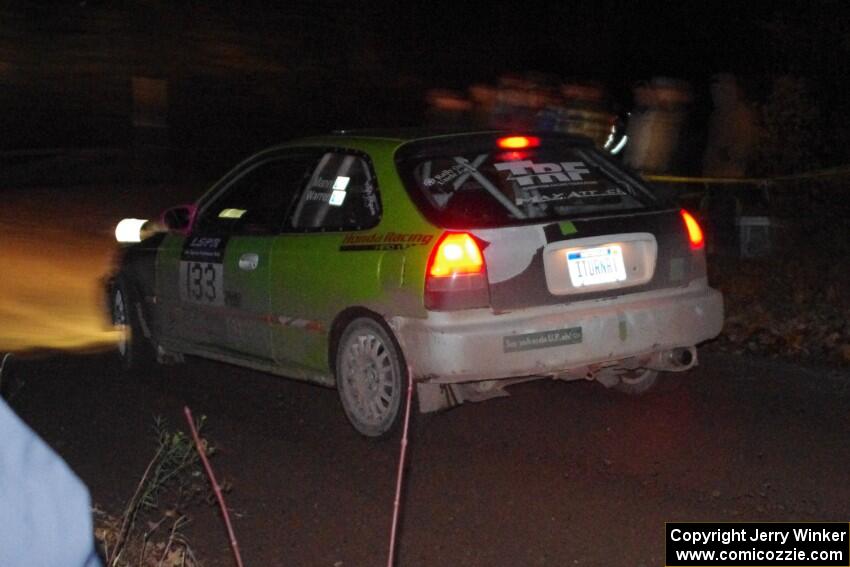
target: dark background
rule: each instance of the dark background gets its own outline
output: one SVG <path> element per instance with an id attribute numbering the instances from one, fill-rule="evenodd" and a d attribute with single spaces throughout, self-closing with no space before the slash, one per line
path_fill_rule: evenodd
<path id="1" fill-rule="evenodd" d="M 804 78 L 812 87 L 805 105 L 817 108 L 823 146 L 816 156 L 824 165 L 837 163 L 847 156 L 843 142 L 847 123 L 848 18 L 840 1 L 787 4 L 556 2 L 471 3 L 336 2 L 321 0 L 275 4 L 231 2 L 63 2 L 5 3 L 0 9 L 0 150 L 69 147 L 130 147 L 139 143 L 188 150 L 209 149 L 238 154 L 299 134 L 349 127 L 415 125 L 422 122 L 425 90 L 435 87 L 464 89 L 475 82 L 493 83 L 506 73 L 542 72 L 565 80 L 597 80 L 608 88 L 614 110 L 626 113 L 632 105 L 631 90 L 636 81 L 664 76 L 687 80 L 694 86 L 694 115 L 698 123 L 710 113 L 709 81 L 716 72 L 735 73 L 754 103 L 767 101 L 773 81 L 784 74 Z M 133 127 L 132 77 L 147 77 L 167 81 L 165 131 L 145 132 Z"/>

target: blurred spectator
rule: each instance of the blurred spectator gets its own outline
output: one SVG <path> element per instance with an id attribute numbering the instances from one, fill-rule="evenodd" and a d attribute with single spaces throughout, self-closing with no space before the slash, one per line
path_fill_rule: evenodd
<path id="1" fill-rule="evenodd" d="M 533 130 L 565 132 L 590 137 L 601 148 L 610 134 L 615 117 L 608 107 L 606 88 L 596 83 L 576 81 L 562 84 L 556 77 L 547 74 L 529 73 L 523 76 L 511 74 L 501 76 L 496 85 L 476 84 L 470 87 L 466 98 L 456 92 L 439 89 L 429 91 L 426 96 L 429 123 L 434 126 L 467 126 L 513 130 Z"/>
<path id="2" fill-rule="evenodd" d="M 711 94 L 714 108 L 709 119 L 708 138 L 703 160 L 703 175 L 709 177 L 744 177 L 757 139 L 755 114 L 745 100 L 734 76 L 727 74 L 718 74 L 712 79 Z M 754 192 L 744 185 L 709 185 L 703 208 L 708 220 L 710 238 L 707 244 L 710 252 L 728 254 L 737 251 L 738 235 L 736 220 L 741 213 L 744 197 L 760 197 L 759 193 Z M 762 201 L 750 199 L 749 207 L 752 213 L 763 208 Z"/>
<path id="3" fill-rule="evenodd" d="M 682 129 L 693 97 L 690 86 L 687 82 L 659 77 L 647 82 L 638 83 L 634 89 L 635 108 L 632 112 L 627 129 L 629 140 L 624 156 L 624 162 L 636 170 L 655 173 L 669 173 L 674 165 L 674 155 L 679 146 Z"/>
<path id="4" fill-rule="evenodd" d="M 427 121 L 432 126 L 440 128 L 462 128 L 469 125 L 472 105 L 461 93 L 445 89 L 433 89 L 428 91 L 426 95 L 427 111 Z"/>
<path id="5" fill-rule="evenodd" d="M 714 109 L 709 119 L 708 138 L 703 161 L 703 172 L 706 176 L 729 177 L 745 177 L 748 164 L 754 148 L 757 136 L 755 113 L 745 101 L 735 78 L 728 74 L 718 74 L 712 80 L 711 93 Z"/>
<path id="6" fill-rule="evenodd" d="M 0 564 L 4 567 L 96 567 L 102 565 L 94 551 L 94 539 L 89 495 L 85 486 L 74 474 L 60 457 L 17 417 L 4 401 L 0 399 L 0 514 Z"/>

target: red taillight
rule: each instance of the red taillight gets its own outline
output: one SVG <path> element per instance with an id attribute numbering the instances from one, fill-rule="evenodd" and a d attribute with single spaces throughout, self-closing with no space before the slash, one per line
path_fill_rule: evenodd
<path id="1" fill-rule="evenodd" d="M 540 140 L 538 137 L 528 136 L 509 136 L 505 137 L 502 137 L 497 140 L 497 144 L 499 148 L 508 150 L 523 149 L 537 147 L 540 145 Z"/>
<path id="2" fill-rule="evenodd" d="M 478 242 L 471 234 L 463 232 L 455 233 L 445 233 L 439 240 L 433 250 L 427 266 L 425 288 L 425 308 L 436 310 L 451 310 L 484 307 L 489 306 L 489 287 L 483 254 Z"/>
<path id="3" fill-rule="evenodd" d="M 687 229 L 688 237 L 692 248 L 697 249 L 702 247 L 704 243 L 704 236 L 701 227 L 693 216 L 685 210 L 683 208 L 680 213 Z"/>
<path id="4" fill-rule="evenodd" d="M 466 233 L 447 233 L 438 244 L 431 258 L 428 275 L 435 277 L 449 277 L 461 274 L 473 274 L 482 272 L 484 268 L 484 262 L 480 249 L 472 236 Z"/>

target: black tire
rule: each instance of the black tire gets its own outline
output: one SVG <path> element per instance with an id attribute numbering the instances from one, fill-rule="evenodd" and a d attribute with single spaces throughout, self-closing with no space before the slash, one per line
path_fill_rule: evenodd
<path id="1" fill-rule="evenodd" d="M 636 396 L 642 395 L 653 389 L 658 383 L 659 374 L 656 370 L 643 369 L 639 369 L 620 376 L 620 382 L 613 387 L 614 390 L 627 395 Z"/>
<path id="2" fill-rule="evenodd" d="M 124 279 L 117 279 L 111 287 L 109 301 L 112 324 L 120 331 L 122 335 L 116 348 L 117 359 L 121 370 L 127 373 L 135 374 L 150 369 L 156 360 L 155 351 L 150 341 L 144 336 L 144 332 L 136 310 L 136 301 L 129 287 Z"/>
<path id="3" fill-rule="evenodd" d="M 336 366 L 335 370 L 338 394 L 348 420 L 359 433 L 369 438 L 381 438 L 391 436 L 401 420 L 403 401 L 405 394 L 407 371 L 403 356 L 397 342 L 388 330 L 376 320 L 368 317 L 359 317 L 347 325 L 336 346 Z"/>

